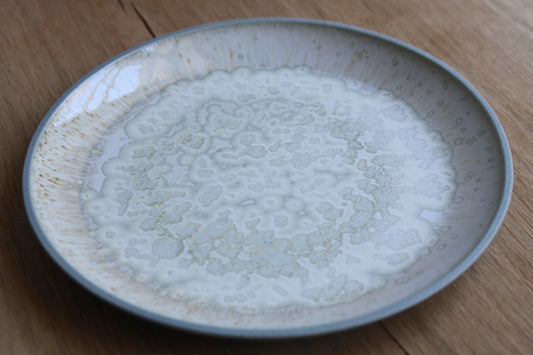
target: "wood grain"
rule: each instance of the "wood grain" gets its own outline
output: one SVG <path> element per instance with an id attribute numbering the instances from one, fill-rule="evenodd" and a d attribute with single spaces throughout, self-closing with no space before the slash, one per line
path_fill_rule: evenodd
<path id="1" fill-rule="evenodd" d="M 247 1 L 167 0 L 67 1 L 0 0 L 0 199 L 5 207 L 0 210 L 0 354 L 130 353 L 260 353 L 345 353 L 421 354 L 436 353 L 533 353 L 533 209 L 530 202 L 533 197 L 533 143 L 530 136 L 533 131 L 533 72 L 533 3 L 529 0 L 469 0 L 427 1 L 423 0 Z M 513 200 L 502 228 L 483 256 L 462 276 L 439 294 L 403 313 L 365 327 L 325 336 L 286 341 L 242 341 L 213 338 L 185 333 L 143 321 L 111 307 L 80 287 L 55 265 L 40 246 L 26 219 L 21 194 L 22 163 L 32 134 L 46 112 L 62 93 L 93 68 L 123 51 L 158 35 L 203 23 L 239 18 L 273 16 L 318 18 L 368 28 L 408 42 L 436 56 L 456 69 L 481 92 L 497 113 L 506 131 L 513 153 L 515 180 Z"/>

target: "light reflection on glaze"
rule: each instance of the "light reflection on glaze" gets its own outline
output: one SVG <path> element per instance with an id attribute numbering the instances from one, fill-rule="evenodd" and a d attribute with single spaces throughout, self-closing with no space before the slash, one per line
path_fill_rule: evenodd
<path id="1" fill-rule="evenodd" d="M 179 300 L 234 308 L 242 312 L 256 312 L 281 307 L 326 305 L 349 301 L 384 285 L 388 276 L 413 264 L 424 249 L 436 242 L 437 236 L 430 223 L 419 216 L 425 210 L 441 210 L 449 206 L 455 187 L 448 146 L 416 114 L 411 107 L 388 92 L 354 84 L 349 88 L 341 79 L 314 74 L 305 67 L 258 71 L 243 68 L 230 72 L 216 71 L 199 80 L 179 82 L 166 88 L 155 102 L 148 105 L 93 151 L 92 164 L 87 168 L 101 179 L 90 176 L 82 192 L 83 209 L 91 221 L 92 235 L 100 244 L 100 255 L 128 268 L 137 281 L 149 283 L 161 292 Z"/>

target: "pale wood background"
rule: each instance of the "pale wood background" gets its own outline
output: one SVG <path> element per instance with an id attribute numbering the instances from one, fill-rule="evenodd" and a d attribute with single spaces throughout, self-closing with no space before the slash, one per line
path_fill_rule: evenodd
<path id="1" fill-rule="evenodd" d="M 533 71 L 533 0 L 454 0 L 438 1 L 416 0 L 349 0 L 209 1 L 205 0 L 165 1 L 133 0 L 99 1 L 43 0 L 0 0 L 0 230 L 0 353 L 5 354 L 132 354 L 141 353 L 292 354 L 367 353 L 400 354 L 457 353 L 462 354 L 533 353 L 533 213 L 530 201 L 533 197 Z M 369 326 L 320 337 L 279 341 L 242 341 L 212 338 L 173 330 L 138 319 L 111 307 L 80 287 L 58 268 L 42 249 L 26 219 L 21 196 L 21 172 L 26 149 L 36 127 L 47 111 L 63 92 L 94 67 L 127 49 L 159 35 L 198 24 L 235 18 L 272 16 L 319 18 L 360 26 L 392 36 L 416 46 L 440 58 L 460 72 L 484 95 L 498 115 L 506 131 L 514 155 L 515 179 L 513 200 L 502 228 L 486 252 L 464 275 L 440 293 L 410 310 Z"/>

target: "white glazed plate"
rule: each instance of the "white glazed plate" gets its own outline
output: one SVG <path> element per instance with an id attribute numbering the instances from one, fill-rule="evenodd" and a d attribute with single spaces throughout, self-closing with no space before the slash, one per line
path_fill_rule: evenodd
<path id="1" fill-rule="evenodd" d="M 498 118 L 476 90 L 448 66 L 424 52 L 393 39 L 358 28 L 320 21 L 288 19 L 255 19 L 212 24 L 170 34 L 141 45 L 102 65 L 75 85 L 53 106 L 39 127 L 28 150 L 24 174 L 24 196 L 29 218 L 43 246 L 64 270 L 93 293 L 129 312 L 170 326 L 205 333 L 244 337 L 283 337 L 324 333 L 369 323 L 402 311 L 439 291 L 466 270 L 488 245 L 502 222 L 511 197 L 512 167 L 509 147 Z"/>

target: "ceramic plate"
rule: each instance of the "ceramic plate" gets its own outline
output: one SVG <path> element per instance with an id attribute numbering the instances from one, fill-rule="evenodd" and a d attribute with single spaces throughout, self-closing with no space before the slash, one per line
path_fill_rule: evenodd
<path id="1" fill-rule="evenodd" d="M 96 295 L 129 312 L 177 328 L 213 334 L 246 337 L 281 337 L 324 333 L 370 323 L 406 309 L 442 289 L 469 267 L 487 246 L 502 222 L 511 195 L 512 171 L 510 150 L 499 120 L 480 94 L 451 68 L 422 51 L 391 38 L 362 29 L 321 21 L 289 19 L 255 19 L 212 24 L 176 32 L 147 42 L 107 62 L 81 80 L 56 103 L 39 126 L 29 148 L 24 171 L 24 195 L 29 218 L 43 246 L 66 272 Z"/>

